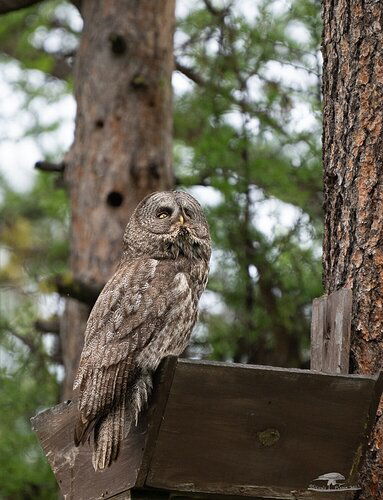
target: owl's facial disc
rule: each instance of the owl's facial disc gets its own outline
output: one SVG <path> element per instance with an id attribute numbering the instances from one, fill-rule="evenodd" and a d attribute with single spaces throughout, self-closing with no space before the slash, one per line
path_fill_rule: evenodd
<path id="1" fill-rule="evenodd" d="M 140 253 L 146 254 L 160 258 L 175 258 L 182 255 L 192 258 L 202 258 L 206 260 L 210 258 L 211 241 L 208 225 L 201 206 L 192 196 L 185 192 L 167 191 L 153 193 L 142 200 L 136 208 L 128 224 L 124 237 L 126 252 L 136 255 Z"/>

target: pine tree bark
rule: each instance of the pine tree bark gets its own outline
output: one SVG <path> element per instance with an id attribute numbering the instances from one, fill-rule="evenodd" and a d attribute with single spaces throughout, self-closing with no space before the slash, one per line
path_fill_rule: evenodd
<path id="1" fill-rule="evenodd" d="M 323 91 L 324 97 L 324 120 L 323 137 L 325 230 L 323 263 L 325 288 L 328 293 L 343 287 L 351 287 L 353 291 L 351 368 L 356 373 L 376 373 L 383 368 L 383 139 L 382 129 L 383 113 L 383 8 L 381 3 L 373 0 L 323 0 L 323 18 L 324 24 L 323 45 L 324 67 Z M 374 499 L 383 498 L 383 422 L 381 405 L 378 414 L 373 438 L 369 446 L 365 468 L 361 475 L 362 499 Z"/>
<path id="2" fill-rule="evenodd" d="M 173 63 L 174 0 L 110 0 L 100 3 L 93 0 L 82 0 L 81 6 L 84 28 L 76 58 L 74 75 L 77 106 L 76 127 L 74 143 L 66 159 L 65 177 L 69 187 L 71 207 L 70 267 L 74 278 L 93 286 L 102 286 L 111 275 L 121 249 L 123 230 L 132 211 L 140 200 L 150 192 L 169 189 L 174 185 L 171 164 L 172 109 L 171 102 L 171 78 Z M 66 374 L 63 392 L 64 400 L 71 397 L 73 380 L 81 351 L 85 326 L 89 311 L 88 307 L 74 300 L 68 300 L 63 325 L 63 351 Z"/>

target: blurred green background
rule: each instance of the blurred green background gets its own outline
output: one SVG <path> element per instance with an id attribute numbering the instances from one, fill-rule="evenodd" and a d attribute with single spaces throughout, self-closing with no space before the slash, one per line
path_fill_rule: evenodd
<path id="1" fill-rule="evenodd" d="M 218 2 L 183 0 L 177 2 L 177 24 L 175 37 L 174 108 L 174 167 L 178 187 L 194 194 L 206 208 L 213 236 L 214 251 L 208 288 L 201 302 L 200 320 L 187 353 L 189 357 L 304 368 L 308 366 L 311 301 L 321 295 L 321 246 L 322 226 L 320 1 L 310 0 L 242 0 Z M 75 105 L 72 95 L 72 63 L 82 26 L 80 15 L 69 2 L 54 0 L 0 17 L 0 90 L 2 97 L 0 120 L 0 411 L 0 499 L 57 499 L 55 481 L 30 428 L 29 417 L 59 400 L 63 369 L 60 356 L 59 319 L 64 305 L 49 277 L 67 270 L 69 213 L 67 197 L 60 174 L 35 172 L 33 166 L 36 160 L 60 161 L 73 137 Z M 216 15 L 217 8 L 225 10 L 225 16 Z"/>

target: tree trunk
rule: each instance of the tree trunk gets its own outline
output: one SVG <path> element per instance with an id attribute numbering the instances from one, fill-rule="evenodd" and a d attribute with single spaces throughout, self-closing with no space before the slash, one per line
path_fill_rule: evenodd
<path id="1" fill-rule="evenodd" d="M 75 63 L 75 92 L 77 108 L 75 140 L 66 160 L 65 176 L 69 187 L 72 213 L 70 267 L 74 277 L 91 286 L 102 286 L 111 275 L 121 249 L 123 230 L 132 211 L 142 198 L 153 191 L 170 189 L 173 185 L 171 162 L 172 109 L 171 102 L 171 77 L 173 65 L 174 0 L 110 0 L 100 3 L 93 0 L 82 0 L 81 5 L 84 27 Z M 66 374 L 63 393 L 65 399 L 71 397 L 73 380 L 81 351 L 89 308 L 73 300 L 68 300 L 65 314 L 63 338 L 63 351 Z"/>
<path id="2" fill-rule="evenodd" d="M 327 293 L 343 287 L 351 287 L 353 291 L 351 370 L 358 373 L 375 373 L 383 368 L 383 158 L 383 136 L 382 132 L 383 104 L 383 6 L 374 0 L 323 0 L 324 37 L 323 42 L 324 70 L 323 90 L 324 96 L 324 119 L 323 144 L 325 207 L 324 268 L 324 282 Z M 373 439 L 368 449 L 366 466 L 361 477 L 362 493 L 360 499 L 383 498 L 383 420 L 379 410 Z"/>

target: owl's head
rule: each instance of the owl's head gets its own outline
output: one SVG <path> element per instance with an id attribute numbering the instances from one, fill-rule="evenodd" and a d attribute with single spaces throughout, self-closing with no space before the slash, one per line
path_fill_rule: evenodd
<path id="1" fill-rule="evenodd" d="M 176 258 L 180 256 L 191 258 L 201 258 L 209 261 L 211 252 L 211 242 L 209 228 L 201 206 L 192 196 L 184 192 L 167 191 L 153 193 L 142 200 L 135 209 L 127 226 L 124 236 L 124 248 L 131 256 L 147 255 L 153 258 Z"/>

